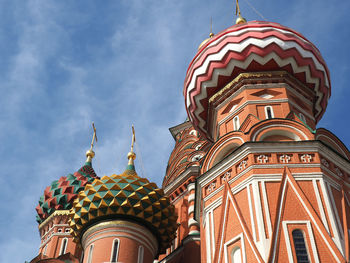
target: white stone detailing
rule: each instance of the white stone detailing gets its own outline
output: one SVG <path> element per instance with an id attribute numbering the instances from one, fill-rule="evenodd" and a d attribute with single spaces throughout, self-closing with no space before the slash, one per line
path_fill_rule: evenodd
<path id="1" fill-rule="evenodd" d="M 257 158 L 258 162 L 261 163 L 267 163 L 269 158 L 267 157 L 269 156 L 263 155 L 259 155 Z"/>
<path id="2" fill-rule="evenodd" d="M 191 194 L 190 194 L 188 198 L 188 202 L 194 201 L 195 199 L 195 194 L 193 193 Z"/>
<path id="3" fill-rule="evenodd" d="M 216 189 L 216 182 L 214 182 L 210 184 L 207 189 L 208 191 L 208 193 L 210 193 Z"/>
<path id="4" fill-rule="evenodd" d="M 243 170 L 247 167 L 248 163 L 246 160 L 243 160 L 239 165 L 239 167 L 238 165 L 239 170 Z"/>
<path id="5" fill-rule="evenodd" d="M 312 160 L 312 156 L 308 154 L 305 154 L 301 156 L 301 161 L 305 163 L 310 163 Z"/>
<path id="6" fill-rule="evenodd" d="M 280 162 L 285 163 L 289 163 L 291 159 L 291 156 L 286 154 L 284 154 L 279 157 L 280 161 Z"/>
<path id="7" fill-rule="evenodd" d="M 195 190 L 195 183 L 192 183 L 188 184 L 187 189 L 189 193 L 191 190 Z"/>

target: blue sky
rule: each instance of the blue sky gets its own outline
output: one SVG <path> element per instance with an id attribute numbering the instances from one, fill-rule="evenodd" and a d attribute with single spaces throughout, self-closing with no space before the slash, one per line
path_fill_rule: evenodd
<path id="1" fill-rule="evenodd" d="M 75 171 L 83 165 L 92 134 L 91 121 L 95 122 L 98 138 L 93 165 L 99 176 L 122 172 L 125 166 L 131 138 L 131 124 L 135 125 L 139 152 L 136 164 L 139 173 L 160 185 L 165 172 L 167 161 L 174 144 L 168 128 L 178 124 L 186 118 L 182 89 L 186 70 L 199 45 L 209 34 L 211 15 L 213 19 L 213 32 L 218 32 L 233 24 L 234 1 L 224 0 L 188 0 L 184 1 L 166 0 L 115 0 L 93 1 L 41 0 L 13 1 L 1 0 L 0 5 L 0 140 L 1 190 L 0 194 L 2 215 L 0 222 L 0 262 L 23 262 L 36 256 L 40 242 L 35 217 L 35 207 L 44 189 L 52 181 Z M 349 48 L 350 28 L 348 16 L 350 1 L 312 1 L 248 0 L 267 20 L 280 23 L 299 31 L 318 47 L 327 63 L 331 73 L 332 95 L 326 112 L 318 127 L 324 127 L 332 131 L 349 147 L 350 143 L 349 104 L 350 93 Z M 240 0 L 242 14 L 249 20 L 262 20 L 244 0 Z"/>

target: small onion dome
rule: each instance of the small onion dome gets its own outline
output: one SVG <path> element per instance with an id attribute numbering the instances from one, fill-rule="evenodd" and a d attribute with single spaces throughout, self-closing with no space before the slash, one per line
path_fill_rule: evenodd
<path id="1" fill-rule="evenodd" d="M 79 192 L 83 190 L 86 184 L 90 183 L 96 178 L 98 178 L 90 162 L 86 162 L 84 166 L 82 167 L 76 172 L 67 176 L 62 177 L 58 180 L 53 181 L 50 186 L 46 187 L 44 194 L 40 197 L 38 206 L 36 208 L 37 214 L 36 219 L 39 224 L 43 222 L 47 218 L 56 210 L 69 210 L 72 206 L 74 200 Z"/>
<path id="2" fill-rule="evenodd" d="M 163 190 L 157 188 L 156 184 L 150 183 L 147 179 L 139 177 L 136 173 L 133 166 L 129 165 L 126 171 L 120 175 L 105 176 L 98 180 L 96 180 L 91 184 L 86 185 L 84 190 L 78 194 L 78 198 L 74 201 L 72 209 L 70 211 L 70 220 L 71 232 L 75 242 L 79 242 L 82 235 L 91 225 L 99 221 L 111 219 L 122 219 L 135 221 L 145 226 L 153 232 L 158 239 L 159 247 L 159 253 L 164 253 L 165 249 L 169 247 L 176 234 L 177 225 L 176 221 L 177 217 L 174 206 L 170 204 L 168 197 L 164 195 Z"/>
<path id="3" fill-rule="evenodd" d="M 316 122 L 320 120 L 326 108 L 331 91 L 331 86 L 328 68 L 319 51 L 312 43 L 299 33 L 289 28 L 276 23 L 256 21 L 247 22 L 241 21 L 242 23 L 232 26 L 221 32 L 202 45 L 190 64 L 186 74 L 183 91 L 187 113 L 195 129 L 199 131 L 209 139 L 212 140 L 208 125 L 209 99 L 218 92 L 241 73 L 250 72 L 286 71 L 301 82 L 315 94 L 311 100 L 314 110 L 314 115 Z"/>

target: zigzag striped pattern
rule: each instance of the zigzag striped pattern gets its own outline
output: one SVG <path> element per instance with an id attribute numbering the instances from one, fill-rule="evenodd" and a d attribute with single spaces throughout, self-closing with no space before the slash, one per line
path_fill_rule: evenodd
<path id="1" fill-rule="evenodd" d="M 283 70 L 287 71 L 315 92 L 314 109 L 315 113 L 315 117 L 317 121 L 321 118 L 325 110 L 331 90 L 328 69 L 319 51 L 313 44 L 300 34 L 288 28 L 276 23 L 252 21 L 241 25 L 235 25 L 220 33 L 202 46 L 192 61 L 187 72 L 184 87 L 184 96 L 188 115 L 196 128 L 208 137 L 206 122 L 208 111 L 208 100 L 230 81 L 243 72 L 253 72 Z"/>

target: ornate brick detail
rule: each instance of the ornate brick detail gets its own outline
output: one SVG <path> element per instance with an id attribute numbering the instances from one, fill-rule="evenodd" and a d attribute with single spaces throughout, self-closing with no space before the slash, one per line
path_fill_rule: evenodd
<path id="1" fill-rule="evenodd" d="M 293 156 L 286 154 L 281 155 L 279 157 L 279 161 L 282 163 L 288 163 L 290 162 L 292 158 L 291 157 Z"/>
<path id="2" fill-rule="evenodd" d="M 304 155 L 300 155 L 300 160 L 304 163 L 309 163 L 313 161 L 313 156 L 309 154 L 302 154 Z"/>
<path id="3" fill-rule="evenodd" d="M 247 160 L 243 160 L 238 166 L 238 170 L 241 171 L 245 169 L 248 165 L 248 164 Z"/>
<path id="4" fill-rule="evenodd" d="M 269 157 L 266 155 L 262 154 L 257 157 L 257 162 L 262 164 L 263 163 L 268 163 L 269 161 Z"/>
<path id="5" fill-rule="evenodd" d="M 323 158 L 322 157 L 321 162 L 325 167 L 329 168 L 330 164 L 329 163 L 326 159 Z"/>
<path id="6" fill-rule="evenodd" d="M 208 194 L 212 192 L 216 189 L 216 181 L 212 182 L 207 188 L 207 192 Z"/>
<path id="7" fill-rule="evenodd" d="M 225 174 L 221 176 L 221 183 L 225 183 L 224 182 L 229 180 L 231 177 L 231 172 L 229 171 L 225 173 Z"/>

